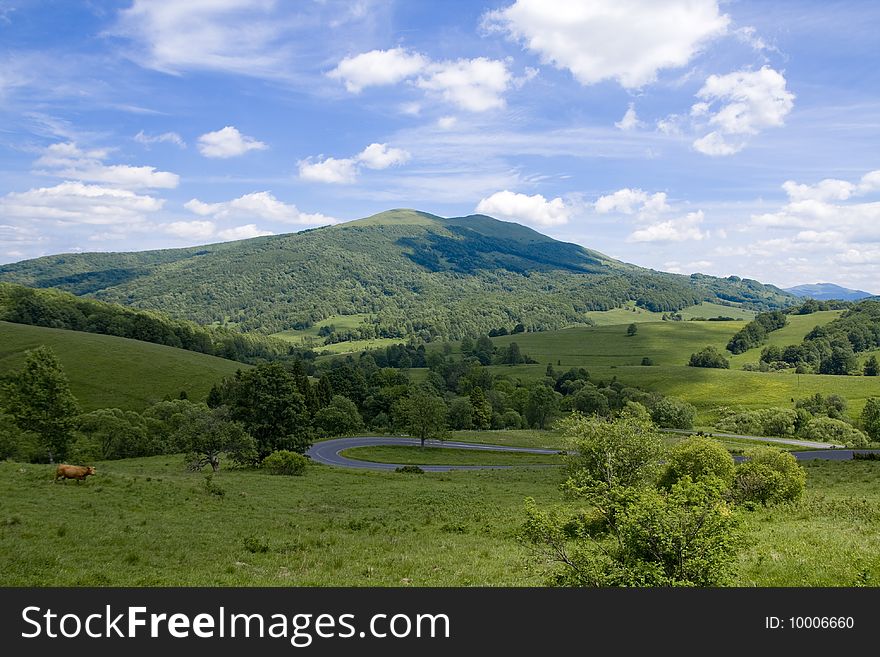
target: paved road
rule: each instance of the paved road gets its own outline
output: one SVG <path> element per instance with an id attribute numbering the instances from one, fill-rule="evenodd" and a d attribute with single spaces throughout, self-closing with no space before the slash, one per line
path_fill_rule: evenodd
<path id="1" fill-rule="evenodd" d="M 763 442 L 769 442 L 809 448 L 814 448 L 818 450 L 826 450 L 830 448 L 846 448 L 843 445 L 790 438 L 743 435 L 712 431 L 706 434 L 716 438 L 729 438 L 740 439 Z M 686 435 L 696 435 L 698 432 L 691 430 L 669 429 L 662 430 L 668 433 L 674 433 Z"/>
<path id="2" fill-rule="evenodd" d="M 383 437 L 348 437 L 314 443 L 306 453 L 312 460 L 329 465 L 370 470 L 393 470 L 402 464 L 378 463 L 350 459 L 340 455 L 341 451 L 357 447 L 384 446 L 420 446 L 420 440 L 411 438 Z M 426 446 L 435 447 L 468 449 L 482 451 L 520 452 L 536 454 L 559 454 L 558 450 L 477 444 L 452 441 L 427 441 Z M 441 472 L 457 470 L 508 469 L 515 466 L 469 465 L 421 465 L 424 471 Z"/>
<path id="3" fill-rule="evenodd" d="M 316 462 L 334 466 L 368 470 L 376 470 L 389 471 L 401 466 L 401 464 L 367 462 L 348 458 L 340 455 L 343 450 L 359 447 L 382 446 L 420 446 L 418 439 L 390 437 L 350 437 L 329 440 L 313 444 L 306 453 Z M 432 447 L 466 449 L 480 451 L 522 452 L 536 454 L 559 454 L 558 450 L 516 447 L 448 441 L 441 442 L 429 441 L 425 444 Z M 817 443 L 826 449 L 812 451 L 790 452 L 799 460 L 803 461 L 820 459 L 833 460 L 851 460 L 854 453 L 880 453 L 880 450 L 827 449 L 827 444 Z M 455 470 L 507 469 L 518 466 L 469 465 L 421 465 L 422 470 L 433 472 L 443 472 Z"/>

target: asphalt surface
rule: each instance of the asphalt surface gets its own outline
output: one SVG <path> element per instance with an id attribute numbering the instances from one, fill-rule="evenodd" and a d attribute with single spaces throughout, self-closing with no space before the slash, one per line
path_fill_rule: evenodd
<path id="1" fill-rule="evenodd" d="M 712 431 L 707 433 L 706 435 L 717 438 L 731 438 L 791 445 L 801 447 L 814 448 L 818 450 L 826 450 L 830 448 L 843 448 L 846 446 L 829 443 L 812 441 L 790 438 L 743 435 Z M 665 429 L 664 432 L 686 435 L 695 435 L 699 432 L 689 430 L 669 429 Z"/>
<path id="2" fill-rule="evenodd" d="M 343 450 L 359 447 L 382 446 L 419 446 L 421 441 L 411 438 L 383 437 L 350 437 L 329 440 L 313 444 L 306 453 L 313 461 L 333 466 L 367 470 L 393 471 L 402 464 L 368 462 L 348 458 L 340 455 Z M 517 447 L 449 441 L 427 441 L 426 446 L 432 447 L 466 449 L 480 451 L 519 452 L 537 454 L 559 454 L 558 450 Z M 831 460 L 851 460 L 854 453 L 880 453 L 880 450 L 827 449 L 828 444 L 812 443 L 808 446 L 819 444 L 826 449 L 791 452 L 797 460 L 804 461 L 820 459 Z M 430 472 L 444 472 L 454 470 L 471 470 L 508 469 L 522 466 L 464 465 L 419 465 L 424 470 Z M 529 466 L 533 467 L 553 467 L 551 466 Z"/>
<path id="3" fill-rule="evenodd" d="M 375 437 L 351 437 L 334 439 L 315 443 L 305 453 L 314 461 L 334 466 L 373 470 L 393 470 L 402 464 L 368 462 L 351 459 L 340 455 L 341 451 L 358 447 L 383 446 L 420 446 L 420 440 L 411 438 Z M 519 452 L 537 454 L 559 454 L 558 450 L 490 445 L 450 441 L 426 441 L 426 446 L 433 447 L 469 449 L 479 451 Z M 517 466 L 465 465 L 420 465 L 423 470 L 431 472 L 443 472 L 453 470 L 509 469 Z"/>

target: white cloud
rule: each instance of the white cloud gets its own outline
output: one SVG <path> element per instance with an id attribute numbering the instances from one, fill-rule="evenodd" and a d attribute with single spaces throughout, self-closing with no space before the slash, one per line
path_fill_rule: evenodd
<path id="1" fill-rule="evenodd" d="M 302 179 L 318 182 L 336 184 L 350 184 L 356 181 L 361 166 L 371 169 L 380 170 L 406 163 L 410 158 L 410 153 L 402 149 L 391 147 L 384 143 L 372 143 L 359 153 L 349 158 L 336 158 L 330 157 L 313 160 L 308 158 L 299 162 L 299 174 Z"/>
<path id="2" fill-rule="evenodd" d="M 228 158 L 238 156 L 253 150 L 263 150 L 267 148 L 266 144 L 251 137 L 243 135 L 234 126 L 227 126 L 219 130 L 203 134 L 198 139 L 198 149 L 203 156 L 211 158 Z"/>
<path id="3" fill-rule="evenodd" d="M 628 108 L 621 120 L 613 124 L 619 129 L 625 131 L 631 131 L 641 126 L 642 122 L 639 120 L 636 112 L 634 103 L 629 103 Z"/>
<path id="4" fill-rule="evenodd" d="M 60 223 L 98 225 L 129 224 L 143 221 L 146 216 L 162 209 L 164 200 L 122 189 L 83 184 L 82 182 L 67 181 L 53 187 L 34 188 L 25 192 L 12 192 L 0 198 L 0 215 L 9 218 L 18 218 L 36 221 L 48 220 Z"/>
<path id="5" fill-rule="evenodd" d="M 705 239 L 709 236 L 708 232 L 702 231 L 700 227 L 704 219 L 703 211 L 689 212 L 683 217 L 655 223 L 635 231 L 630 235 L 627 241 L 634 242 L 679 242 Z"/>
<path id="6" fill-rule="evenodd" d="M 701 153 L 711 156 L 725 156 L 735 154 L 745 147 L 745 142 L 741 142 L 734 144 L 729 143 L 719 132 L 713 131 L 702 137 L 697 139 L 693 143 L 694 149 Z"/>
<path id="7" fill-rule="evenodd" d="M 474 59 L 460 59 L 455 61 L 433 64 L 426 69 L 425 74 L 418 79 L 416 83 L 420 88 L 440 94 L 443 99 L 467 111 L 480 112 L 504 107 L 505 103 L 503 95 L 511 83 L 511 75 L 504 62 L 481 57 Z"/>
<path id="8" fill-rule="evenodd" d="M 118 22 L 110 34 L 130 38 L 136 46 L 129 54 L 143 66 L 169 73 L 176 73 L 191 69 L 219 70 L 244 74 L 273 76 L 273 69 L 282 68 L 284 45 L 281 41 L 284 24 L 273 17 L 274 0 L 190 0 L 183 2 L 176 0 L 135 0 L 130 7 L 120 12 Z"/>
<path id="9" fill-rule="evenodd" d="M 530 196 L 505 190 L 493 194 L 487 198 L 482 199 L 476 207 L 476 212 L 489 215 L 498 218 L 518 221 L 544 227 L 558 226 L 568 222 L 572 213 L 572 209 L 560 196 L 549 201 L 542 195 L 538 194 Z"/>
<path id="10" fill-rule="evenodd" d="M 310 158 L 299 161 L 299 175 L 302 179 L 316 182 L 336 184 L 349 184 L 355 182 L 357 178 L 357 169 L 356 162 L 350 158 L 340 159 L 329 157 L 325 159 L 314 161 Z"/>
<path id="11" fill-rule="evenodd" d="M 782 186 L 792 201 L 810 200 L 825 201 L 848 199 L 856 189 L 856 185 L 846 181 L 835 179 L 825 179 L 814 185 L 799 184 L 791 180 L 785 182 Z"/>
<path id="12" fill-rule="evenodd" d="M 484 25 L 491 30 L 501 30 L 540 56 L 543 61 L 570 71 L 581 84 L 588 85 L 612 78 L 627 88 L 637 88 L 654 81 L 660 70 L 685 66 L 697 52 L 712 39 L 724 34 L 730 21 L 729 17 L 720 13 L 716 0 L 614 0 L 592 0 L 588 2 L 573 2 L 569 0 L 518 0 L 506 8 L 490 12 L 484 17 Z"/>
<path id="13" fill-rule="evenodd" d="M 261 230 L 254 223 L 240 226 L 223 230 L 218 232 L 218 236 L 223 240 L 231 241 L 236 240 L 250 239 L 256 237 L 264 236 L 273 234 L 271 231 Z"/>
<path id="14" fill-rule="evenodd" d="M 332 78 L 342 80 L 349 93 L 360 93 L 365 87 L 393 85 L 419 74 L 429 62 L 424 56 L 418 53 L 411 53 L 400 47 L 389 50 L 374 50 L 351 57 L 346 57 L 327 75 Z"/>
<path id="15" fill-rule="evenodd" d="M 178 237 L 190 240 L 201 240 L 208 239 L 214 235 L 215 229 L 215 224 L 211 221 L 192 221 L 188 222 L 182 221 L 168 223 L 164 225 L 165 232 Z"/>
<path id="16" fill-rule="evenodd" d="M 41 171 L 57 177 L 105 184 L 135 189 L 146 188 L 175 188 L 179 183 L 179 175 L 170 172 L 158 171 L 151 166 L 107 165 L 102 162 L 108 155 L 107 150 L 99 149 L 83 151 L 73 142 L 51 144 L 40 158 L 35 162 L 35 166 L 46 168 Z"/>
<path id="17" fill-rule="evenodd" d="M 504 107 L 505 103 L 503 95 L 512 86 L 519 88 L 538 73 L 535 69 L 527 69 L 521 78 L 514 79 L 509 71 L 505 62 L 482 57 L 449 61 L 433 61 L 420 53 L 410 52 L 402 48 L 395 48 L 390 50 L 374 50 L 341 60 L 337 67 L 326 74 L 330 77 L 342 81 L 349 92 L 358 93 L 369 86 L 385 86 L 397 84 L 406 80 L 412 81 L 417 87 L 438 96 L 447 102 L 467 111 L 480 112 Z M 421 104 L 409 102 L 402 105 L 401 109 L 405 114 L 417 115 L 421 110 Z"/>
<path id="18" fill-rule="evenodd" d="M 171 143 L 182 149 L 186 149 L 186 143 L 178 133 L 174 132 L 167 132 L 156 135 L 146 135 L 142 129 L 132 138 L 137 142 L 147 146 L 156 143 Z"/>
<path id="19" fill-rule="evenodd" d="M 389 148 L 387 144 L 372 143 L 363 150 L 357 157 L 357 161 L 361 163 L 368 168 L 373 169 L 384 169 L 407 162 L 410 158 L 410 154 L 405 150 L 397 148 Z"/>
<path id="20" fill-rule="evenodd" d="M 716 156 L 736 153 L 745 146 L 745 137 L 755 135 L 767 128 L 782 126 L 785 118 L 792 110 L 795 97 L 787 88 L 784 76 L 767 65 L 756 71 L 742 71 L 721 75 L 711 75 L 696 95 L 702 100 L 692 106 L 691 116 L 697 119 L 705 119 L 715 129 L 694 142 L 694 148 L 704 154 Z M 731 143 L 727 140 L 732 136 L 737 143 Z"/>
<path id="21" fill-rule="evenodd" d="M 457 118 L 453 116 L 443 116 L 438 119 L 437 124 L 438 127 L 444 130 L 448 130 L 453 128 L 457 122 Z"/>
<path id="22" fill-rule="evenodd" d="M 287 204 L 280 201 L 267 191 L 246 194 L 238 198 L 223 202 L 213 203 L 206 203 L 196 199 L 192 199 L 183 205 L 188 209 L 198 215 L 215 219 L 243 218 L 248 219 L 258 218 L 270 221 L 288 224 L 315 225 L 323 225 L 338 222 L 334 218 L 318 213 L 303 213 L 293 204 Z M 211 222 L 188 222 L 190 224 L 209 223 Z"/>
<path id="23" fill-rule="evenodd" d="M 599 197 L 594 205 L 596 212 L 603 214 L 615 212 L 629 215 L 637 212 L 641 218 L 653 216 L 671 210 L 667 202 L 667 196 L 665 192 L 657 192 L 651 195 L 640 189 L 623 188 L 611 194 Z"/>

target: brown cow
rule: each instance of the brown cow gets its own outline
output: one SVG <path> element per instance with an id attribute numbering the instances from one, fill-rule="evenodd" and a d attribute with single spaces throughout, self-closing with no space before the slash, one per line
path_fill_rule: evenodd
<path id="1" fill-rule="evenodd" d="M 95 468 L 91 466 L 79 466 L 64 464 L 59 464 L 56 470 L 55 479 L 56 483 L 60 479 L 77 479 L 79 482 L 85 480 L 87 476 L 96 474 Z"/>

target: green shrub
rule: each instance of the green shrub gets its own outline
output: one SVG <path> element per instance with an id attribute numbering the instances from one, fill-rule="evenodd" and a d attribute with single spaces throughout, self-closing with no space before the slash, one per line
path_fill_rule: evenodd
<path id="1" fill-rule="evenodd" d="M 811 420 L 801 432 L 802 437 L 808 440 L 841 444 L 853 448 L 863 448 L 867 446 L 868 440 L 867 436 L 862 432 L 846 422 L 828 417 L 819 417 Z"/>
<path id="2" fill-rule="evenodd" d="M 746 453 L 748 460 L 737 466 L 734 478 L 733 496 L 736 501 L 742 503 L 748 502 L 769 505 L 790 501 L 795 501 L 801 497 L 805 486 L 806 474 L 793 455 L 788 452 L 772 448 L 757 448 Z"/>
<path id="3" fill-rule="evenodd" d="M 729 369 L 730 364 L 726 357 L 713 346 L 707 346 L 702 350 L 691 355 L 688 365 L 692 367 L 712 368 Z"/>
<path id="4" fill-rule="evenodd" d="M 723 482 L 725 488 L 730 488 L 733 482 L 735 470 L 735 463 L 729 452 L 718 442 L 709 438 L 693 436 L 679 443 L 670 450 L 666 459 L 666 466 L 660 480 L 660 485 L 667 489 L 680 480 L 685 476 L 689 476 L 692 480 L 697 481 L 711 477 L 716 478 Z"/>
<path id="5" fill-rule="evenodd" d="M 747 435 L 772 436 L 787 436 L 794 435 L 799 424 L 803 421 L 800 417 L 798 411 L 780 408 L 767 408 L 748 411 L 732 412 L 721 418 L 717 424 L 718 428 L 729 432 Z"/>
<path id="6" fill-rule="evenodd" d="M 269 547 L 268 540 L 262 537 L 252 536 L 244 537 L 243 544 L 245 549 L 249 552 L 254 554 L 259 553 L 265 553 L 269 551 Z"/>
<path id="7" fill-rule="evenodd" d="M 693 425 L 696 410 L 694 406 L 688 403 L 673 397 L 666 397 L 655 404 L 651 410 L 651 416 L 654 422 L 659 426 L 663 428 L 686 429 L 690 429 Z"/>
<path id="8" fill-rule="evenodd" d="M 405 466 L 400 466 L 395 469 L 395 472 L 399 473 L 410 474 L 424 474 L 425 471 L 420 467 L 416 465 L 403 465 Z"/>
<path id="9" fill-rule="evenodd" d="M 298 453 L 285 450 L 278 450 L 267 456 L 262 462 L 262 467 L 274 475 L 279 475 L 298 476 L 304 474 L 308 463 L 308 458 Z"/>

